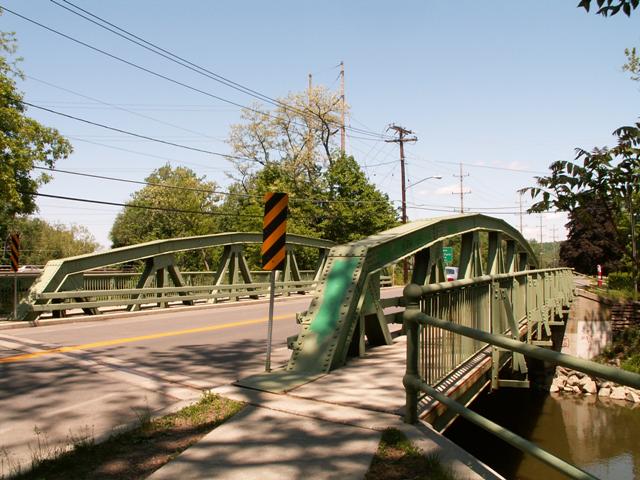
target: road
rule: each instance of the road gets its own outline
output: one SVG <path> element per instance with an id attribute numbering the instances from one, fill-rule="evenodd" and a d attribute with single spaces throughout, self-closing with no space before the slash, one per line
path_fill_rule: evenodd
<path id="1" fill-rule="evenodd" d="M 0 331 L 0 477 L 9 473 L 7 462 L 23 462 L 29 459 L 39 439 L 52 446 L 71 436 L 88 435 L 99 437 L 110 432 L 116 427 L 183 400 L 197 399 L 203 389 L 230 383 L 239 378 L 264 369 L 268 304 L 261 302 L 232 305 L 216 305 L 206 309 L 159 312 L 153 315 L 92 322 Z M 274 315 L 274 366 L 285 363 L 290 354 L 286 347 L 286 337 L 298 332 L 294 313 L 307 309 L 311 296 L 277 300 Z"/>

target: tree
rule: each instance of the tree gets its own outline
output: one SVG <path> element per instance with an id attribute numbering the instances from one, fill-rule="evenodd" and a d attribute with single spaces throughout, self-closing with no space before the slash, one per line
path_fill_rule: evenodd
<path id="1" fill-rule="evenodd" d="M 585 241 L 598 239 L 593 248 L 601 250 L 603 244 L 615 256 L 624 252 L 626 258 L 620 258 L 621 263 L 630 263 L 636 279 L 638 271 L 637 244 L 635 229 L 637 218 L 636 212 L 640 206 L 639 182 L 640 170 L 640 122 L 632 126 L 621 127 L 612 133 L 619 139 L 617 145 L 612 148 L 595 148 L 590 152 L 577 148 L 575 161 L 556 161 L 550 167 L 551 175 L 542 177 L 536 177 L 537 185 L 523 190 L 530 192 L 532 197 L 540 199 L 528 211 L 533 212 L 540 212 L 552 209 L 569 212 L 570 216 L 568 240 L 564 247 L 566 252 L 577 251 L 585 246 Z M 606 234 L 606 239 L 599 234 L 585 233 L 595 228 Z M 605 261 L 614 261 L 606 255 L 601 259 Z M 569 258 L 579 259 L 579 254 Z"/>
<path id="2" fill-rule="evenodd" d="M 628 18 L 631 14 L 632 10 L 636 9 L 640 3 L 640 0 L 596 0 L 598 8 L 599 9 L 595 12 L 606 17 L 615 15 L 622 11 Z M 584 8 L 588 13 L 594 0 L 581 0 L 578 6 Z"/>
<path id="3" fill-rule="evenodd" d="M 20 264 L 43 265 L 50 260 L 85 254 L 94 252 L 99 246 L 92 234 L 84 226 L 78 225 L 65 226 L 60 224 L 51 224 L 41 219 L 23 216 L 16 219 L 15 226 L 21 233 L 21 249 Z"/>
<path id="4" fill-rule="evenodd" d="M 53 167 L 56 161 L 66 158 L 72 151 L 70 143 L 53 128 L 48 128 L 27 116 L 22 94 L 17 90 L 16 79 L 23 79 L 23 74 L 17 66 L 20 58 L 10 59 L 15 53 L 17 48 L 14 32 L 0 32 L 0 185 L 0 237 L 4 239 L 12 221 L 17 215 L 33 213 L 37 209 L 34 196 L 39 186 L 50 180 L 46 174 L 35 175 L 33 171 L 36 166 Z"/>
<path id="5" fill-rule="evenodd" d="M 392 227 L 397 223 L 398 219 L 397 211 L 386 194 L 384 194 L 368 181 L 363 171 L 352 156 L 341 156 L 329 167 L 325 176 L 327 184 L 327 202 L 323 209 L 324 217 L 321 227 L 323 233 L 323 237 L 341 243 L 345 243 L 365 237 Z"/>
<path id="6" fill-rule="evenodd" d="M 326 170 L 320 171 L 319 178 L 312 182 L 295 181 L 291 178 L 286 163 L 271 163 L 230 187 L 228 196 L 220 207 L 220 213 L 227 214 L 235 211 L 236 215 L 220 215 L 218 222 L 218 231 L 260 231 L 262 227 L 263 197 L 267 191 L 281 191 L 289 193 L 289 218 L 287 224 L 287 232 L 328 239 L 340 244 L 353 241 L 395 226 L 398 220 L 397 212 L 387 196 L 370 183 L 353 157 L 349 156 L 336 158 Z M 315 268 L 315 252 L 303 252 L 298 258 L 302 268 Z M 248 257 L 253 267 L 258 266 L 260 261 L 258 250 L 248 248 Z"/>
<path id="7" fill-rule="evenodd" d="M 599 201 L 584 202 L 569 213 L 569 221 L 566 225 L 568 229 L 568 240 L 562 243 L 560 249 L 560 257 L 564 265 L 575 268 L 578 272 L 589 275 L 594 275 L 598 264 L 603 266 L 605 273 L 619 270 L 623 264 L 622 259 L 625 255 L 625 251 L 618 242 L 613 241 L 617 235 L 612 224 L 601 220 L 606 217 L 607 211 Z"/>
<path id="8" fill-rule="evenodd" d="M 233 160 L 242 180 L 269 163 L 282 163 L 294 179 L 314 182 L 318 177 L 320 168 L 330 165 L 335 158 L 334 137 L 339 130 L 340 118 L 338 108 L 341 97 L 323 87 L 314 87 L 303 93 L 291 93 L 285 98 L 279 99 L 273 111 L 267 112 L 260 103 L 242 110 L 242 123 L 231 126 L 228 142 L 235 154 L 245 160 Z"/>
<path id="9" fill-rule="evenodd" d="M 184 167 L 173 168 L 168 164 L 151 173 L 145 180 L 149 184 L 133 194 L 129 203 L 117 217 L 111 230 L 110 237 L 113 247 L 125 246 L 155 240 L 209 234 L 215 232 L 216 224 L 215 216 L 219 197 L 215 192 L 216 184 L 196 175 L 191 169 Z M 209 266 L 203 251 L 181 256 L 181 266 L 196 269 Z M 138 208 L 136 206 L 160 208 L 164 210 L 153 210 Z"/>

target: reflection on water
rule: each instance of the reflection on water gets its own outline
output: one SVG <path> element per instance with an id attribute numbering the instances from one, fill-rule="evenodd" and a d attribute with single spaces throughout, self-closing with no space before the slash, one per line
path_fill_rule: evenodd
<path id="1" fill-rule="evenodd" d="M 640 478 L 640 408 L 608 400 L 600 400 L 593 396 L 583 397 L 564 395 L 552 395 L 532 390 L 503 388 L 493 393 L 480 396 L 472 406 L 473 410 L 524 437 L 561 458 L 574 464 L 602 479 L 627 479 Z M 507 478 L 553 480 L 566 478 L 555 470 L 514 448 L 462 419 L 458 419 L 447 431 L 445 435 L 488 464 Z"/>

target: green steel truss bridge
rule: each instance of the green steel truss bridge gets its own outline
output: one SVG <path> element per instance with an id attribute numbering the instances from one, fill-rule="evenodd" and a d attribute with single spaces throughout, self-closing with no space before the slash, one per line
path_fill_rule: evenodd
<path id="1" fill-rule="evenodd" d="M 405 420 L 412 423 L 423 417 L 437 428 L 444 428 L 454 415 L 461 415 L 573 478 L 594 478 L 585 472 L 465 408 L 480 388 L 529 387 L 528 364 L 531 359 L 562 365 L 639 389 L 640 375 L 568 356 L 555 351 L 554 333 L 565 324 L 573 298 L 573 280 L 570 268 L 540 269 L 533 250 L 518 231 L 502 220 L 477 213 L 412 222 L 345 245 L 333 245 L 327 241 L 288 235 L 287 266 L 278 288 L 283 292 L 311 290 L 313 297 L 307 311 L 298 315 L 299 335 L 288 339 L 292 354 L 285 368 L 240 380 L 240 385 L 282 394 L 342 366 L 350 356 L 364 355 L 365 348 L 393 343 L 388 325 L 401 322 L 407 337 L 406 373 L 403 381 L 406 393 Z M 154 242 L 50 262 L 32 287 L 28 299 L 20 305 L 18 318 L 33 321 L 41 312 L 80 308 L 91 314 L 106 306 L 126 304 L 133 310 L 143 303 L 181 301 L 188 304 L 196 300 L 258 295 L 266 292 L 266 284 L 254 283 L 244 258 L 244 246 L 261 242 L 261 234 L 233 233 Z M 224 253 L 212 284 L 195 287 L 186 285 L 175 263 L 175 252 L 223 245 Z M 146 265 L 134 289 L 108 290 L 82 290 L 83 274 L 91 269 L 142 259 Z M 381 276 L 386 268 L 413 257 L 412 276 L 401 297 L 384 298 L 380 296 Z M 295 247 L 319 248 L 320 265 L 310 281 L 303 280 L 294 256 Z M 445 283 L 443 245 L 450 240 L 459 243 L 458 280 Z M 164 279 L 169 276 L 174 286 L 164 287 Z M 507 366 L 512 371 L 508 378 L 503 378 Z M 149 288 L 152 277 L 157 286 Z"/>

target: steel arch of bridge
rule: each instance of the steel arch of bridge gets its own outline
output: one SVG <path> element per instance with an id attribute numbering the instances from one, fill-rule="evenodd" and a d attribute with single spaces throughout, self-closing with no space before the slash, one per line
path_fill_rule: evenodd
<path id="1" fill-rule="evenodd" d="M 180 272 L 175 262 L 175 253 L 214 247 L 224 247 L 223 255 L 216 273 L 213 286 L 219 286 L 228 271 L 232 284 L 236 283 L 236 278 L 241 277 L 246 285 L 253 283 L 243 252 L 245 245 L 262 243 L 262 233 L 243 233 L 234 232 L 217 234 L 160 240 L 129 246 L 112 249 L 107 251 L 54 260 L 47 263 L 42 273 L 31 287 L 27 299 L 18 306 L 17 320 L 34 320 L 38 318 L 41 306 L 52 301 L 49 297 L 55 292 L 78 292 L 74 297 L 82 303 L 83 273 L 95 269 L 140 260 L 145 261 L 145 267 L 135 288 L 141 290 L 148 286 L 154 276 L 163 287 L 164 271 L 168 273 L 178 291 L 184 284 Z M 325 262 L 327 250 L 336 244 L 331 241 L 290 234 L 286 238 L 288 247 L 304 247 L 317 248 L 320 252 L 320 262 L 318 273 Z M 293 249 L 288 248 L 284 279 L 300 280 L 298 268 Z M 86 313 L 96 313 L 95 307 L 87 304 Z M 60 311 L 65 305 L 58 305 Z M 179 291 L 181 296 L 186 292 Z"/>
<path id="2" fill-rule="evenodd" d="M 393 299 L 396 304 L 380 299 L 379 278 L 382 269 L 412 255 L 415 259 L 411 283 L 422 285 L 444 281 L 443 241 L 461 236 L 459 278 L 469 279 L 488 274 L 510 273 L 538 268 L 538 261 L 532 249 L 520 232 L 503 220 L 480 214 L 463 214 L 408 223 L 355 242 L 334 247 L 330 250 L 309 309 L 300 316 L 300 330 L 297 338 L 291 341 L 293 352 L 285 370 L 243 379 L 242 384 L 270 391 L 285 391 L 344 364 L 349 354 L 363 354 L 366 337 L 370 346 L 388 344 L 392 341 L 384 311 L 385 306 L 401 306 L 401 299 Z M 482 258 L 480 243 L 480 232 L 488 232 L 488 258 Z"/>

